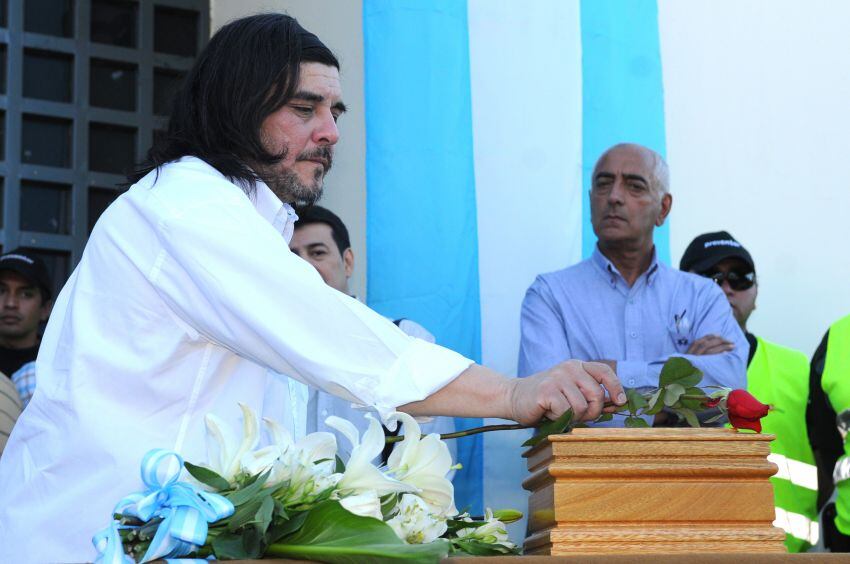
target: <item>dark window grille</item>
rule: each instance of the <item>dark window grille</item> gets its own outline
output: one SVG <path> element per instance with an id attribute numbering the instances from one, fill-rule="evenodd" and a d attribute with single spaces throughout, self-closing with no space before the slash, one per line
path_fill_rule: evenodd
<path id="1" fill-rule="evenodd" d="M 208 0 L 0 0 L 0 249 L 29 248 L 44 258 L 54 276 L 56 289 L 60 289 L 78 259 L 99 216 L 122 192 L 126 173 L 146 154 L 155 133 L 166 128 L 172 95 L 210 35 Z"/>

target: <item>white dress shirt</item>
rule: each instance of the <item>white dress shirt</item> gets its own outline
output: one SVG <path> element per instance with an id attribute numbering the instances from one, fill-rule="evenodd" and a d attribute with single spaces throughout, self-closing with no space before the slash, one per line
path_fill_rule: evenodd
<path id="1" fill-rule="evenodd" d="M 350 455 L 351 445 L 337 429 L 328 426 L 325 422 L 329 416 L 336 416 L 351 421 L 362 435 L 368 429 L 368 420 L 364 415 L 373 409 L 359 407 L 349 401 L 313 388 L 309 388 L 291 380 L 290 389 L 300 385 L 304 390 L 291 391 L 292 398 L 301 397 L 307 393 L 308 399 L 306 413 L 306 433 L 329 432 L 335 434 L 341 455 Z M 453 417 L 428 417 L 419 419 L 422 435 L 434 433 L 440 434 L 451 433 L 457 429 Z M 407 334 L 430 343 L 435 343 L 435 337 L 421 325 L 408 319 L 401 319 L 397 326 Z M 448 440 L 446 443 L 453 461 L 457 459 L 456 440 Z"/>
<path id="2" fill-rule="evenodd" d="M 187 157 L 145 177 L 109 207 L 96 225 L 81 260 L 57 298 L 37 359 L 38 385 L 31 402 L 15 426 L 0 463 L 0 562 L 88 561 L 95 556 L 90 537 L 109 523 L 114 505 L 121 497 L 141 489 L 140 460 L 150 448 L 173 449 L 194 463 L 206 461 L 204 416 L 211 411 L 235 423 L 240 419 L 238 401 L 262 413 L 271 370 L 386 413 L 405 403 L 421 400 L 451 381 L 472 362 L 447 349 L 407 336 L 392 323 L 355 300 L 327 286 L 311 265 L 287 250 L 295 214 L 259 182 L 252 197 L 201 160 Z"/>

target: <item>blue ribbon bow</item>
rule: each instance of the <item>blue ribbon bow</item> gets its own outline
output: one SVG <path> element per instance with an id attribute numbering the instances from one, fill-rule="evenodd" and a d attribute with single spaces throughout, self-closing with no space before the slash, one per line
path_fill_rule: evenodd
<path id="1" fill-rule="evenodd" d="M 177 481 L 184 465 L 182 457 L 175 452 L 162 449 L 153 449 L 143 457 L 140 475 L 147 488 L 144 492 L 131 494 L 119 501 L 113 513 L 136 517 L 144 522 L 160 517 L 164 520 L 159 525 L 149 547 L 139 562 L 147 562 L 158 559 L 184 556 L 198 549 L 207 540 L 208 524 L 233 515 L 234 507 L 229 500 L 218 494 L 203 491 L 191 484 Z M 123 526 L 113 519 L 112 523 L 94 536 L 92 540 L 98 552 L 96 564 L 130 564 L 134 560 L 124 553 L 118 528 L 137 528 L 130 526 Z M 170 464 L 162 465 L 171 458 Z"/>

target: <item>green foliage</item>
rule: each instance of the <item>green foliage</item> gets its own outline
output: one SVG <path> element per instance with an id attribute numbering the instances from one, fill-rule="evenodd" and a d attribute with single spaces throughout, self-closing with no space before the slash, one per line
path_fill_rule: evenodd
<path id="1" fill-rule="evenodd" d="M 611 421 L 613 418 L 613 414 L 611 413 L 603 413 L 593 422 L 597 423 Z M 575 426 L 578 427 L 578 425 Z"/>
<path id="2" fill-rule="evenodd" d="M 216 491 L 220 491 L 229 489 L 230 485 L 227 480 L 211 469 L 195 465 L 188 462 L 184 462 L 184 466 L 189 473 L 191 475 L 200 482 L 215 489 Z"/>
<path id="3" fill-rule="evenodd" d="M 671 357 L 665 362 L 660 375 L 659 386 L 663 388 L 674 383 L 678 384 L 684 388 L 695 386 L 701 381 L 703 373 L 686 359 L 681 357 Z"/>
<path id="4" fill-rule="evenodd" d="M 522 554 L 520 547 L 509 548 L 503 545 L 484 542 L 478 539 L 466 538 L 456 538 L 450 539 L 452 555 L 489 556 L 514 555 Z"/>
<path id="5" fill-rule="evenodd" d="M 626 418 L 624 423 L 626 428 L 642 428 L 649 427 L 649 424 L 645 420 L 640 417 L 630 416 Z"/>
<path id="6" fill-rule="evenodd" d="M 377 519 L 355 515 L 347 511 L 336 501 L 328 500 L 310 510 L 299 530 L 283 538 L 268 547 L 266 556 L 312 560 L 337 564 L 353 564 L 363 562 L 377 563 L 402 561 L 409 562 L 433 563 L 447 555 L 450 547 L 448 541 L 440 539 L 432 543 L 415 545 L 407 544 L 398 537 L 389 525 Z"/>
<path id="7" fill-rule="evenodd" d="M 643 413 L 647 415 L 654 415 L 658 413 L 663 409 L 665 404 L 664 399 L 666 390 L 663 388 L 659 388 L 650 398 L 648 401 L 649 407 L 644 409 Z"/>
<path id="8" fill-rule="evenodd" d="M 571 408 L 566 411 L 557 419 L 553 421 L 545 420 L 538 426 L 537 431 L 531 438 L 524 442 L 522 446 L 531 447 L 535 446 L 540 443 L 552 434 L 560 434 L 569 432 L 573 427 L 573 411 Z"/>
<path id="9" fill-rule="evenodd" d="M 234 506 L 239 506 L 253 498 L 261 489 L 270 475 L 270 470 L 267 471 L 248 480 L 243 487 L 241 487 L 235 491 L 225 495 Z"/>
<path id="10" fill-rule="evenodd" d="M 664 405 L 669 407 L 677 404 L 680 398 L 685 392 L 685 388 L 679 384 L 675 383 L 667 384 L 664 395 Z"/>
<path id="11" fill-rule="evenodd" d="M 635 389 L 630 388 L 626 390 L 628 410 L 633 414 L 637 414 L 638 410 L 647 407 L 648 403 L 646 398 L 645 398 Z"/>

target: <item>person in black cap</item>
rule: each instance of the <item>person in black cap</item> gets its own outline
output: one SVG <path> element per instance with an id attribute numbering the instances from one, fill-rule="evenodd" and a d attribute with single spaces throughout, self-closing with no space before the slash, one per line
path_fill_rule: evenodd
<path id="1" fill-rule="evenodd" d="M 10 378 L 24 365 L 36 359 L 40 342 L 39 330 L 41 323 L 47 320 L 52 303 L 51 296 L 51 281 L 46 267 L 42 260 L 30 252 L 22 249 L 17 249 L 0 256 L 0 325 L 0 371 Z"/>
<path id="2" fill-rule="evenodd" d="M 712 279 L 720 286 L 729 301 L 734 315 L 750 345 L 747 373 L 747 389 L 761 401 L 776 407 L 763 421 L 763 432 L 777 435 L 772 443 L 770 459 L 779 466 L 779 471 L 771 480 L 775 490 L 776 518 L 774 524 L 786 531 L 786 547 L 791 552 L 803 552 L 818 541 L 817 501 L 818 479 L 814 456 L 806 431 L 806 406 L 808 395 L 808 360 L 803 353 L 770 342 L 747 331 L 747 322 L 755 308 L 758 289 L 754 263 L 751 254 L 725 230 L 697 236 L 688 246 L 680 262 L 680 269 Z"/>

